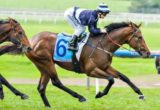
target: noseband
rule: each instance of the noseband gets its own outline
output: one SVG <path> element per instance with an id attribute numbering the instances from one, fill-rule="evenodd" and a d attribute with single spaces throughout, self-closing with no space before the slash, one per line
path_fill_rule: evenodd
<path id="1" fill-rule="evenodd" d="M 129 39 L 128 42 L 129 43 L 134 39 L 135 39 L 138 46 L 138 50 L 141 51 L 142 47 L 141 46 L 141 42 L 143 37 L 141 36 L 137 36 L 137 33 L 141 31 L 138 29 L 136 29 L 136 30 L 132 32 L 132 34 Z"/>

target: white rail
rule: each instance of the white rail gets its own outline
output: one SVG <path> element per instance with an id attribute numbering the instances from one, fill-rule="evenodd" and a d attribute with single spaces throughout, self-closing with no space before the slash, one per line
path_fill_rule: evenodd
<path id="1" fill-rule="evenodd" d="M 58 11 L 54 12 L 50 11 L 36 11 L 26 10 L 28 11 L 22 10 L 0 10 L 0 16 L 1 18 L 12 17 L 19 20 L 23 20 L 27 22 L 29 20 L 34 20 L 40 22 L 47 21 L 51 21 L 55 22 L 59 20 L 64 20 L 63 13 L 63 12 Z M 125 21 L 127 20 L 139 22 L 152 23 L 160 23 L 160 14 L 150 14 L 134 13 L 110 13 L 106 18 L 105 20 L 118 21 Z"/>

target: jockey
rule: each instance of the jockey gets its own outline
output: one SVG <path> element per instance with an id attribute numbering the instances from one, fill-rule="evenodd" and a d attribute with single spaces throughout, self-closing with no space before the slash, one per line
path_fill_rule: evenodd
<path id="1" fill-rule="evenodd" d="M 69 23 L 73 27 L 75 31 L 73 35 L 71 40 L 69 42 L 68 49 L 73 51 L 77 51 L 78 49 L 77 45 L 78 43 L 78 39 L 80 39 L 80 36 L 85 32 L 86 28 L 87 25 L 88 27 L 89 32 L 95 35 L 100 35 L 98 34 L 106 33 L 106 29 L 97 28 L 97 22 L 99 18 L 104 19 L 106 16 L 110 11 L 108 7 L 105 3 L 101 3 L 101 5 L 100 3 L 96 10 L 90 10 L 82 9 L 77 7 L 73 7 L 66 10 L 64 14 L 65 17 Z"/>

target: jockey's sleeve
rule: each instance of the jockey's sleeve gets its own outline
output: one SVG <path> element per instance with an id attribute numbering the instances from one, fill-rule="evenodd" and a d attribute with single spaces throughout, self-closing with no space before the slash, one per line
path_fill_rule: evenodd
<path id="1" fill-rule="evenodd" d="M 88 28 L 91 33 L 95 35 L 101 34 L 100 28 L 97 28 L 97 20 L 93 17 L 92 19 L 91 17 L 89 24 L 88 23 Z"/>

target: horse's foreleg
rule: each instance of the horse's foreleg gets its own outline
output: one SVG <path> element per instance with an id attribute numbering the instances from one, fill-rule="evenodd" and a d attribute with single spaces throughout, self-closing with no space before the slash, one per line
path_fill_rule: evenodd
<path id="1" fill-rule="evenodd" d="M 104 92 L 101 92 L 97 93 L 95 98 L 100 98 L 105 95 L 107 95 L 110 89 L 114 83 L 114 81 L 113 77 L 107 77 L 105 78 L 109 81 L 108 84 L 103 91 Z"/>
<path id="2" fill-rule="evenodd" d="M 38 85 L 38 88 L 37 88 L 44 103 L 46 107 L 51 107 L 49 103 L 45 93 L 46 87 L 49 81 L 49 76 L 47 74 L 43 73 L 41 73 L 41 77 Z"/>
<path id="3" fill-rule="evenodd" d="M 112 75 L 112 76 L 116 78 L 121 78 L 119 79 L 127 83 L 139 96 L 139 99 L 144 99 L 144 97 L 142 93 L 139 88 L 134 85 L 129 79 L 128 77 L 117 71 L 117 70 L 110 66 L 109 69 L 108 67 L 106 71 Z"/>
<path id="4" fill-rule="evenodd" d="M 114 83 L 114 78 L 108 73 L 107 73 L 104 71 L 98 68 L 96 68 L 92 71 L 91 72 L 89 75 L 92 77 L 100 78 L 107 79 L 108 80 L 108 84 L 103 91 L 104 92 L 98 92 L 100 93 L 96 94 L 95 98 L 100 98 L 105 95 L 107 95 L 110 89 Z"/>
<path id="5" fill-rule="evenodd" d="M 117 74 L 120 79 L 128 84 L 139 96 L 140 97 L 138 98 L 143 100 L 144 98 L 144 96 L 138 87 L 137 87 L 130 81 L 128 77 L 119 72 L 117 72 Z"/>
<path id="6" fill-rule="evenodd" d="M 4 77 L 0 74 L 1 83 L 3 84 L 7 87 L 16 95 L 21 97 L 21 99 L 28 99 L 28 96 L 22 93 L 16 89 L 10 84 L 9 83 Z M 3 92 L 3 91 L 2 90 L 2 92 Z"/>
<path id="7" fill-rule="evenodd" d="M 68 88 L 63 85 L 58 78 L 52 78 L 52 84 L 60 89 L 61 89 L 68 93 L 74 97 L 79 99 L 80 102 L 83 102 L 87 100 L 82 96 Z"/>
<path id="8" fill-rule="evenodd" d="M 0 79 L 0 99 L 3 100 L 4 98 L 3 87 L 2 88 L 1 76 Z"/>

